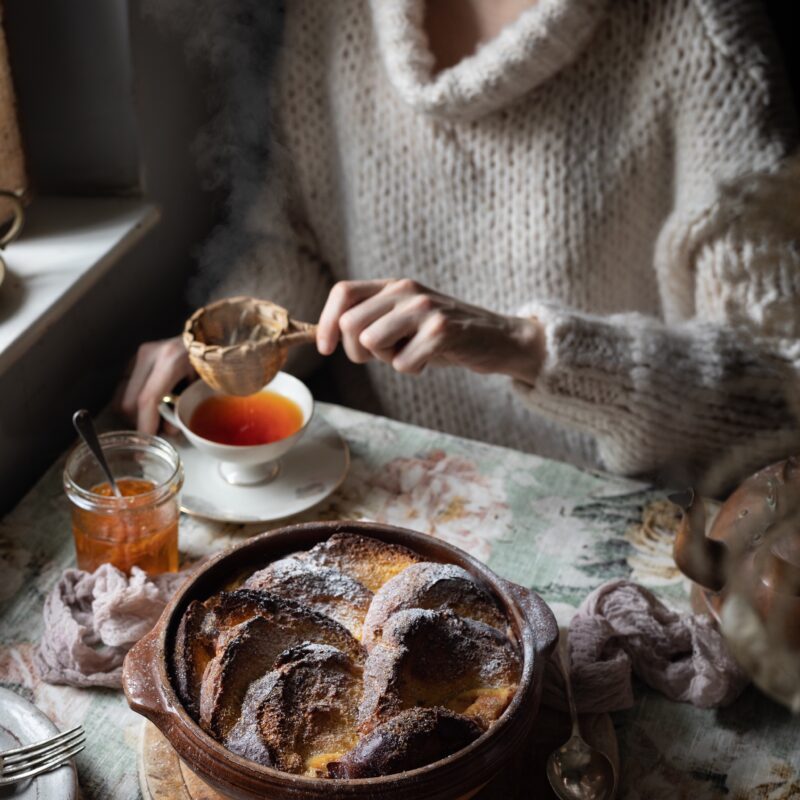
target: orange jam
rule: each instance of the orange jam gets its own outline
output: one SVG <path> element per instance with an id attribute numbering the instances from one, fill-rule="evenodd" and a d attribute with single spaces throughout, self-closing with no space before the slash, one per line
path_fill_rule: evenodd
<path id="1" fill-rule="evenodd" d="M 157 486 L 154 482 L 145 479 L 121 478 L 116 481 L 124 500 L 120 500 L 118 508 L 86 509 L 73 505 L 72 520 L 78 567 L 91 572 L 103 563 L 110 563 L 127 573 L 135 565 L 151 574 L 178 571 L 178 531 L 179 509 L 176 491 L 156 496 L 151 494 Z M 90 492 L 106 499 L 115 497 L 108 482 L 93 486 Z"/>
<path id="2" fill-rule="evenodd" d="M 191 417 L 189 428 L 200 437 L 220 444 L 240 446 L 247 446 L 267 444 L 289 437 L 298 431 L 303 425 L 303 413 L 297 403 L 275 392 L 265 391 L 244 397 L 221 395 L 214 395 L 207 398 L 198 405 Z"/>

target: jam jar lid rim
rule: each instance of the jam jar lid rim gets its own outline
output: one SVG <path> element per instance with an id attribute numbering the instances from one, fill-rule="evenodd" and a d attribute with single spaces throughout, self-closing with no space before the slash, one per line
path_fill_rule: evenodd
<path id="1" fill-rule="evenodd" d="M 157 501 L 170 492 L 177 483 L 177 491 L 182 487 L 184 478 L 182 461 L 175 447 L 162 437 L 131 430 L 117 430 L 99 434 L 100 445 L 125 446 L 145 452 L 155 450 L 173 467 L 168 477 L 158 483 L 149 491 L 122 499 L 123 505 L 146 505 L 148 500 Z M 63 474 L 64 489 L 71 499 L 79 499 L 92 504 L 97 509 L 117 510 L 120 506 L 120 499 L 112 495 L 108 497 L 97 494 L 77 484 L 70 474 L 70 465 L 76 460 L 85 456 L 92 457 L 85 442 L 79 442 L 68 455 Z"/>

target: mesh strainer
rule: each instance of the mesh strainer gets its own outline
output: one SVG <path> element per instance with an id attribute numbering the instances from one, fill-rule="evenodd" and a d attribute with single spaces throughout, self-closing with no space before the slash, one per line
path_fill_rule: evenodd
<path id="1" fill-rule="evenodd" d="M 203 380 L 213 388 L 225 393 L 242 396 L 257 392 L 273 378 L 285 363 L 290 345 L 315 342 L 316 328 L 313 324 L 292 320 L 285 309 L 271 302 L 248 297 L 233 297 L 214 302 L 196 311 L 185 324 L 183 338 L 191 363 Z"/>

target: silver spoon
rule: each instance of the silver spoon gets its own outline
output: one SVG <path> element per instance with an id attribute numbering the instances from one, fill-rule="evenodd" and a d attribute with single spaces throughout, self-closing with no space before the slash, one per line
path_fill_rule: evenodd
<path id="1" fill-rule="evenodd" d="M 567 742 L 549 756 L 546 768 L 547 777 L 556 795 L 563 800 L 612 800 L 616 793 L 616 776 L 614 766 L 604 754 L 587 743 L 580 735 L 580 727 L 571 684 L 569 665 L 570 661 L 566 635 L 562 634 L 559 644 L 559 663 L 564 677 L 572 727 L 571 737 Z"/>
<path id="2" fill-rule="evenodd" d="M 106 460 L 89 412 L 85 408 L 74 413 L 72 420 L 74 427 L 94 456 L 104 473 L 114 493 L 117 498 L 122 498 L 123 496 L 115 480 L 108 464 Z"/>

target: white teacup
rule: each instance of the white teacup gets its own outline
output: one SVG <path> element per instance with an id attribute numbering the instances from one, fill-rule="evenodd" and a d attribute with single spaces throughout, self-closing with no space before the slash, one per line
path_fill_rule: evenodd
<path id="1" fill-rule="evenodd" d="M 164 397 L 158 411 L 164 419 L 179 429 L 193 446 L 220 461 L 219 470 L 224 480 L 235 485 L 251 485 L 265 482 L 276 477 L 280 470 L 279 460 L 300 440 L 313 416 L 314 402 L 310 391 L 300 380 L 284 372 L 279 372 L 272 381 L 261 390 L 274 392 L 295 402 L 302 412 L 303 421 L 299 430 L 290 436 L 268 444 L 243 446 L 222 444 L 200 437 L 190 429 L 189 423 L 195 410 L 201 402 L 210 396 L 220 394 L 199 379 L 193 383 L 178 397 L 170 396 Z"/>

